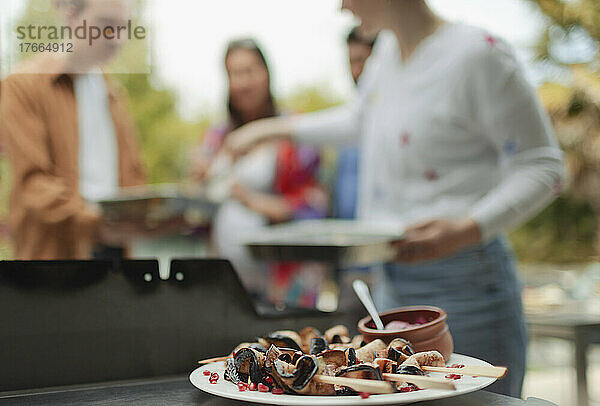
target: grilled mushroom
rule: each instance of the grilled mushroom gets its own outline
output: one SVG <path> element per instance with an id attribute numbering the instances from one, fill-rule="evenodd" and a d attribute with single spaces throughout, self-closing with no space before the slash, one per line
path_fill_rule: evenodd
<path id="1" fill-rule="evenodd" d="M 365 343 L 362 335 L 357 335 L 353 337 L 351 341 L 351 346 L 356 349 L 358 349 L 365 345 Z"/>
<path id="2" fill-rule="evenodd" d="M 357 364 L 358 360 L 357 359 L 356 350 L 353 348 L 349 348 L 346 350 L 347 364 L 349 366 Z"/>
<path id="3" fill-rule="evenodd" d="M 300 338 L 302 350 L 303 352 L 308 353 L 311 351 L 311 345 L 312 339 L 320 337 L 321 335 L 320 331 L 312 327 L 306 327 L 301 330 L 298 334 Z"/>
<path id="4" fill-rule="evenodd" d="M 288 363 L 295 364 L 299 358 L 305 355 L 300 351 L 296 350 L 287 348 L 279 348 L 272 344 L 271 346 L 265 355 L 265 368 L 269 372 L 275 359 L 279 359 L 283 361 Z"/>
<path id="5" fill-rule="evenodd" d="M 382 381 L 383 377 L 380 369 L 372 364 L 363 363 L 344 368 L 340 370 L 341 371 L 335 375 L 341 377 L 353 378 L 358 379 L 362 379 L 377 380 Z"/>
<path id="6" fill-rule="evenodd" d="M 263 378 L 263 374 L 262 367 L 264 366 L 265 358 L 265 354 L 249 348 L 243 348 L 236 352 L 234 359 L 234 365 L 239 379 L 243 382 L 248 382 L 248 377 L 252 383 L 260 383 Z"/>
<path id="7" fill-rule="evenodd" d="M 342 325 L 337 325 L 325 331 L 324 335 L 328 342 L 334 344 L 338 343 L 347 344 L 351 342 L 348 329 Z"/>
<path id="8" fill-rule="evenodd" d="M 386 344 L 382 340 L 378 339 L 373 341 L 361 348 L 356 351 L 356 355 L 359 361 L 359 362 L 363 363 L 368 362 L 372 362 L 376 357 L 376 351 L 382 350 L 386 348 Z"/>
<path id="9" fill-rule="evenodd" d="M 337 349 L 339 350 L 328 350 L 318 355 L 317 359 L 319 363 L 319 367 L 322 372 L 326 375 L 334 375 L 342 369 L 348 366 L 347 359 L 345 351 Z"/>
<path id="10" fill-rule="evenodd" d="M 408 357 L 408 356 L 399 350 L 394 348 L 389 348 L 387 351 L 387 358 L 393 361 L 400 363 L 404 362 Z"/>
<path id="11" fill-rule="evenodd" d="M 319 383 L 312 380 L 319 370 L 319 364 L 316 357 L 305 355 L 299 359 L 295 365 L 287 363 L 278 359 L 274 361 L 274 371 L 273 376 L 279 386 L 281 386 L 286 392 L 294 394 L 294 393 L 308 395 L 331 395 L 336 393 L 333 385 Z"/>
<path id="12" fill-rule="evenodd" d="M 235 366 L 235 363 L 233 358 L 228 358 L 226 361 L 226 369 L 224 374 L 224 378 L 229 381 L 237 385 L 241 381 L 238 374 L 237 370 Z"/>
<path id="13" fill-rule="evenodd" d="M 413 365 L 398 365 L 396 371 L 392 372 L 395 373 L 400 374 L 417 375 L 421 376 L 425 375 L 424 371 L 417 366 Z"/>
<path id="14" fill-rule="evenodd" d="M 295 350 L 302 351 L 301 344 L 301 340 L 299 335 L 293 331 L 286 330 L 282 331 L 277 331 L 272 333 L 262 338 L 270 345 L 274 345 L 281 348 L 290 348 Z"/>
<path id="15" fill-rule="evenodd" d="M 366 379 L 373 380 L 384 381 L 382 373 L 378 366 L 374 364 L 363 363 L 347 367 L 342 369 L 336 376 L 341 377 L 353 378 L 358 379 Z M 343 388 L 336 393 L 339 395 L 349 395 L 356 394 L 356 392 L 349 388 Z M 396 387 L 395 383 L 390 383 L 390 387 L 396 390 Z"/>
<path id="16" fill-rule="evenodd" d="M 388 346 L 388 349 L 393 348 L 402 352 L 408 356 L 415 354 L 415 350 L 411 343 L 408 341 L 401 338 L 397 338 L 393 340 L 392 340 Z"/>
<path id="17" fill-rule="evenodd" d="M 266 352 L 266 348 L 264 346 L 257 342 L 254 343 L 244 342 L 235 347 L 231 354 L 233 354 L 237 353 L 240 349 L 245 348 L 251 348 L 263 353 Z"/>
<path id="18" fill-rule="evenodd" d="M 327 340 L 323 337 L 315 337 L 317 338 L 312 338 L 310 342 L 310 354 L 315 355 L 319 354 L 327 350 L 329 350 L 329 346 Z"/>
<path id="19" fill-rule="evenodd" d="M 426 352 L 420 352 L 412 355 L 403 362 L 402 365 L 414 365 L 419 367 L 424 366 L 428 366 L 445 367 L 445 362 L 443 356 L 437 351 L 428 351 Z"/>
<path id="20" fill-rule="evenodd" d="M 377 365 L 383 374 L 384 373 L 394 373 L 397 368 L 398 364 L 395 362 L 389 359 L 385 358 L 376 358 L 373 363 Z"/>

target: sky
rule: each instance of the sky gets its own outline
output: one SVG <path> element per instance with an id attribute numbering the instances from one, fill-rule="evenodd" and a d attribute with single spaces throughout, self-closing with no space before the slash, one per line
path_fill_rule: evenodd
<path id="1" fill-rule="evenodd" d="M 357 21 L 349 12 L 340 12 L 341 0 L 150 0 L 150 28 L 152 35 L 153 82 L 156 86 L 169 88 L 176 92 L 178 99 L 178 108 L 183 117 L 190 120 L 224 110 L 226 80 L 223 68 L 223 55 L 225 46 L 230 39 L 249 36 L 256 38 L 263 48 L 271 66 L 275 96 L 284 97 L 303 87 L 318 86 L 340 97 L 349 98 L 353 88 L 348 68 L 344 36 Z M 446 19 L 481 26 L 502 37 L 518 49 L 520 56 L 527 65 L 532 54 L 528 51 L 534 43 L 543 23 L 539 14 L 525 0 L 429 0 L 431 7 Z M 0 0 L 0 25 L 7 19 L 18 18 L 25 0 Z"/>

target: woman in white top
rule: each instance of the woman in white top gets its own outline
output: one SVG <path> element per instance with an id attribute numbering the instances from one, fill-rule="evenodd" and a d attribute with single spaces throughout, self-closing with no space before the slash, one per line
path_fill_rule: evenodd
<path id="1" fill-rule="evenodd" d="M 374 296 L 381 310 L 405 304 L 434 304 L 445 308 L 457 351 L 510 367 L 510 374 L 492 389 L 499 392 L 519 397 L 524 373 L 526 337 L 520 298 L 520 288 L 512 254 L 503 237 L 503 232 L 524 222 L 549 203 L 560 190 L 563 177 L 562 155 L 553 136 L 549 121 L 509 47 L 499 39 L 478 28 L 444 22 L 431 11 L 424 0 L 343 0 L 343 7 L 360 17 L 365 32 L 383 31 L 359 86 L 359 95 L 352 103 L 340 108 L 284 120 L 259 121 L 232 134 L 229 141 L 230 149 L 239 151 L 264 137 L 290 135 L 304 142 L 342 144 L 360 139 L 361 153 L 358 217 L 364 220 L 399 222 L 409 226 L 403 239 L 397 244 L 399 262 L 382 267 Z"/>
<path id="2" fill-rule="evenodd" d="M 325 217 L 327 206 L 327 197 L 317 181 L 319 162 L 318 150 L 309 146 L 297 146 L 289 140 L 274 140 L 255 145 L 248 153 L 234 160 L 230 176 L 211 181 L 223 189 L 224 199 L 212 221 L 212 239 L 218 254 L 231 261 L 245 286 L 253 296 L 263 300 L 266 296 L 279 304 L 294 305 L 313 305 L 320 280 L 310 284 L 301 278 L 307 271 L 298 264 L 267 264 L 255 261 L 240 241 L 269 224 L 301 219 Z M 228 81 L 228 120 L 223 124 L 210 129 L 205 133 L 201 144 L 192 158 L 192 175 L 200 182 L 205 181 L 211 166 L 232 131 L 254 120 L 279 115 L 271 90 L 271 77 L 267 61 L 262 51 L 253 39 L 241 39 L 229 42 L 224 58 Z"/>

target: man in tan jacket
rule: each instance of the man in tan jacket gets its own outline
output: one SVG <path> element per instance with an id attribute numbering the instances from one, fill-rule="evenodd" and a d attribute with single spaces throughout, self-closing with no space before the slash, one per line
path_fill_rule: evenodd
<path id="1" fill-rule="evenodd" d="M 3 83 L 0 105 L 0 128 L 11 165 L 13 177 L 9 221 L 16 259 L 62 259 L 91 258 L 94 247 L 100 244 L 115 245 L 122 230 L 107 228 L 95 203 L 105 193 L 117 190 L 119 186 L 130 186 L 144 184 L 144 176 L 135 129 L 127 107 L 126 96 L 122 89 L 100 72 L 98 67 L 107 62 L 117 51 L 119 44 L 106 42 L 95 47 L 82 48 L 83 52 L 56 56 L 43 55 L 29 59 Z M 72 25 L 83 19 L 89 21 L 116 18 L 125 10 L 121 1 L 91 2 L 93 1 L 66 1 L 65 19 Z"/>

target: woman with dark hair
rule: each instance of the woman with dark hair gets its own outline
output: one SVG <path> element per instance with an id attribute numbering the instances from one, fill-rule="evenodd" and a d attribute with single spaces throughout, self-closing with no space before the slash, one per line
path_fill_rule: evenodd
<path id="1" fill-rule="evenodd" d="M 229 177 L 222 182 L 229 195 L 221 205 L 213 221 L 213 241 L 216 249 L 221 256 L 231 260 L 245 285 L 251 292 L 259 294 L 264 291 L 268 283 L 264 264 L 253 261 L 239 241 L 245 233 L 253 233 L 266 225 L 297 219 L 320 218 L 325 216 L 327 208 L 327 199 L 316 179 L 319 163 L 319 156 L 316 149 L 309 147 L 298 148 L 289 140 L 271 140 L 256 145 L 246 154 L 233 162 Z M 198 181 L 205 179 L 230 132 L 255 120 L 279 116 L 270 87 L 270 75 L 266 58 L 253 39 L 234 40 L 229 44 L 225 56 L 225 66 L 228 78 L 228 107 L 229 117 L 226 124 L 209 130 L 194 158 L 192 174 Z M 293 274 L 298 269 L 294 266 L 291 273 L 289 264 L 283 270 L 277 268 L 271 269 L 271 280 L 275 279 L 282 285 L 290 282 L 290 278 L 282 278 L 279 273 Z M 296 297 L 284 301 L 306 304 L 311 304 L 311 299 Z M 295 289 L 304 292 L 312 289 Z"/>

